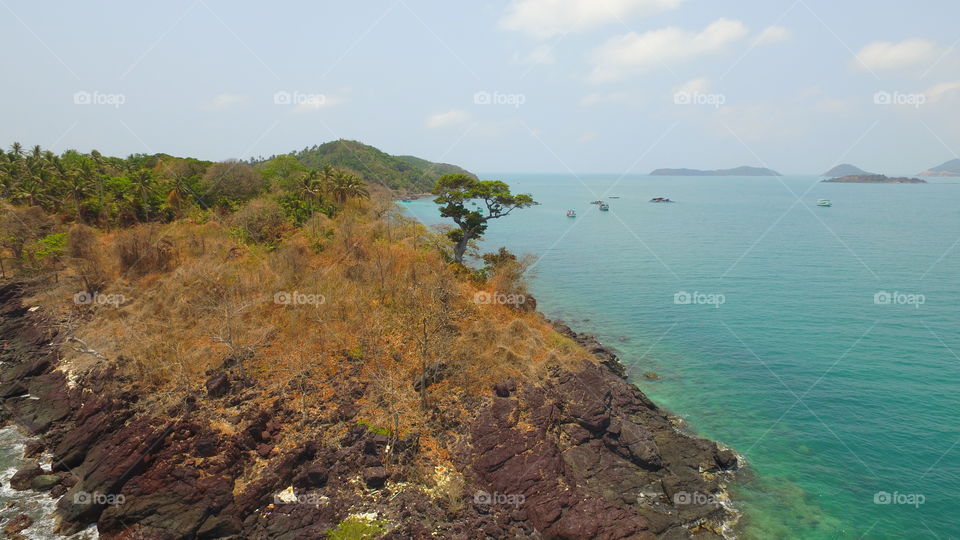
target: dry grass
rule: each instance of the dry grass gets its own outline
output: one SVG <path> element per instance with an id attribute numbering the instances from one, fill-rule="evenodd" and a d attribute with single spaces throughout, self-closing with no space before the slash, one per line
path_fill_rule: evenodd
<path id="1" fill-rule="evenodd" d="M 440 460 L 448 455 L 448 436 L 437 432 L 434 410 L 440 409 L 450 422 L 469 421 L 471 400 L 486 399 L 493 384 L 512 376 L 521 383 L 541 377 L 550 365 L 573 365 L 591 357 L 571 341 L 557 334 L 538 313 L 473 302 L 477 289 L 441 259 L 424 228 L 372 202 L 338 215 L 335 219 L 315 218 L 273 250 L 239 242 L 223 224 L 181 222 L 165 227 L 140 227 L 114 234 L 78 230 L 71 234 L 71 255 L 63 279 L 33 300 L 73 322 L 68 330 L 130 374 L 145 391 L 144 407 L 161 400 L 178 401 L 186 391 L 200 392 L 208 373 L 222 368 L 229 358 L 235 373 L 249 378 L 266 403 L 280 397 L 282 405 L 299 414 L 304 426 L 329 421 L 338 400 L 354 400 L 361 409 L 357 420 L 404 435 L 418 433 L 423 447 Z M 95 260 L 103 293 L 123 294 L 126 301 L 119 305 L 73 305 L 70 300 L 89 278 Z M 526 289 L 515 268 L 496 273 L 484 288 L 525 294 Z M 427 364 L 444 363 L 442 378 L 421 395 L 412 386 Z M 290 426 L 290 437 L 302 435 L 300 426 Z M 67 349 L 64 356 L 76 359 L 80 353 Z"/>

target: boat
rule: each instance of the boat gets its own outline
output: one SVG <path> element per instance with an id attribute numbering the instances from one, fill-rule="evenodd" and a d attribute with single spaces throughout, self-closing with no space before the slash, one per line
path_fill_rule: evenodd
<path id="1" fill-rule="evenodd" d="M 575 218 L 576 216 L 576 211 L 571 209 L 572 210 L 567 210 L 566 215 L 569 218 Z"/>
<path id="2" fill-rule="evenodd" d="M 656 197 L 652 199 L 651 198 L 650 202 L 655 203 L 670 203 L 675 202 L 668 198 L 660 197 Z"/>
<path id="3" fill-rule="evenodd" d="M 610 196 L 607 198 L 614 199 L 618 199 L 621 197 L 617 196 Z"/>
<path id="4" fill-rule="evenodd" d="M 590 205 L 591 204 L 595 204 L 600 205 L 598 204 L 603 204 L 603 201 L 601 200 L 597 200 L 595 201 L 591 201 Z"/>
<path id="5" fill-rule="evenodd" d="M 413 200 L 405 199 L 400 201 L 403 203 L 411 203 L 412 201 Z"/>
<path id="6" fill-rule="evenodd" d="M 600 203 L 599 208 L 600 211 L 609 211 L 609 204 L 608 204 L 604 202 L 602 203 Z"/>
<path id="7" fill-rule="evenodd" d="M 832 206 L 832 202 L 828 199 L 819 199 L 817 202 L 817 206 L 824 207 L 830 207 Z"/>

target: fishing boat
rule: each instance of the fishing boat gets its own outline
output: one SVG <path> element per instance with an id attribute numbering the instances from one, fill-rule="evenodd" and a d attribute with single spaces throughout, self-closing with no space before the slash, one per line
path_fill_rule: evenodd
<path id="1" fill-rule="evenodd" d="M 601 204 L 600 202 L 599 209 L 601 211 L 609 211 L 609 204 L 602 202 Z"/>
<path id="2" fill-rule="evenodd" d="M 571 209 L 566 211 L 566 216 L 569 218 L 575 218 L 576 216 L 576 211 Z"/>
<path id="3" fill-rule="evenodd" d="M 660 197 L 656 197 L 652 199 L 651 198 L 650 202 L 655 203 L 670 203 L 675 202 L 668 198 Z"/>
<path id="4" fill-rule="evenodd" d="M 595 205 L 603 204 L 603 201 L 601 200 L 597 200 L 595 201 L 591 201 L 590 205 L 591 204 L 597 204 Z"/>
<path id="5" fill-rule="evenodd" d="M 830 207 L 832 206 L 832 202 L 828 199 L 819 199 L 817 202 L 817 206 L 824 207 Z"/>
<path id="6" fill-rule="evenodd" d="M 618 199 L 621 197 L 617 196 L 610 196 L 607 198 L 614 199 Z"/>

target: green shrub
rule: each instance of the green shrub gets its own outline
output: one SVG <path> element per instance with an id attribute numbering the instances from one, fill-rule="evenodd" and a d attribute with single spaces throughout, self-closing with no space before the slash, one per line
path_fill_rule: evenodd
<path id="1" fill-rule="evenodd" d="M 386 522 L 378 520 L 370 521 L 356 517 L 349 517 L 343 521 L 335 528 L 327 531 L 327 537 L 332 540 L 373 540 L 384 534 Z"/>
<path id="2" fill-rule="evenodd" d="M 245 243 L 258 244 L 266 244 L 271 247 L 277 247 L 287 228 L 286 217 L 282 208 L 275 202 L 271 200 L 258 199 L 250 202 L 234 214 L 231 219 L 234 233 Z"/>

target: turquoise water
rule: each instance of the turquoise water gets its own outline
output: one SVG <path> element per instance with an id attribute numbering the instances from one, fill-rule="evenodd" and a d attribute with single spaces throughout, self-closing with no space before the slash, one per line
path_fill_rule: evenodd
<path id="1" fill-rule="evenodd" d="M 699 433 L 727 444 L 746 457 L 751 468 L 732 489 L 743 514 L 740 535 L 747 538 L 960 538 L 960 309 L 960 188 L 946 179 L 930 185 L 826 184 L 811 176 L 791 176 L 780 179 L 593 175 L 497 175 L 518 191 L 531 193 L 541 204 L 492 223 L 483 247 L 488 252 L 500 246 L 536 256 L 531 288 L 543 312 L 591 332 L 618 349 L 634 376 L 650 370 L 663 377 L 655 382 L 638 375 L 632 379 L 654 400 L 682 417 Z M 433 203 L 425 199 L 403 204 L 410 214 L 429 224 L 441 221 Z M 675 303 L 675 294 L 685 291 L 705 303 Z M 601 212 L 589 202 L 602 197 L 611 204 L 611 212 Z M 654 196 L 670 197 L 676 204 L 648 204 Z M 892 293 L 890 304 L 874 302 L 876 293 Z M 816 207 L 819 198 L 832 199 L 832 208 Z M 874 499 L 895 498 L 896 504 L 877 504 Z M 568 207 L 579 211 L 575 219 L 563 215 Z"/>

